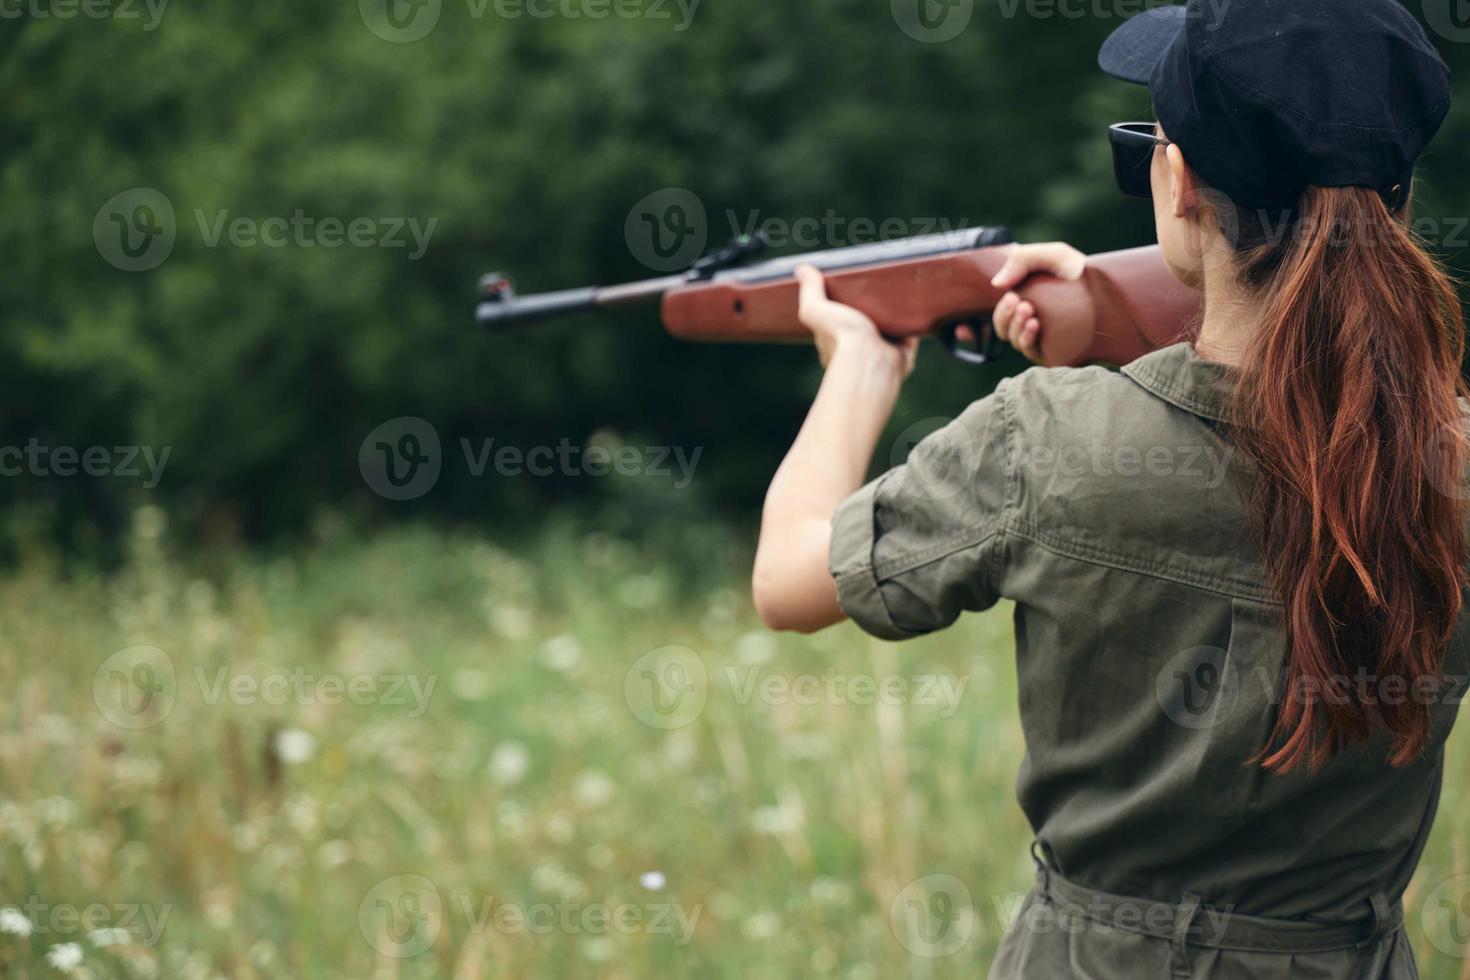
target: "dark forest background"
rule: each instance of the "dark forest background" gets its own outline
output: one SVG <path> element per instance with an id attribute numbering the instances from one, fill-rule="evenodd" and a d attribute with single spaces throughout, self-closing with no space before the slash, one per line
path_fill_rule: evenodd
<path id="1" fill-rule="evenodd" d="M 458 0 L 219 3 L 115 3 L 100 17 L 63 2 L 26 1 L 0 23 L 0 245 L 8 264 L 0 280 L 0 445 L 169 449 L 162 480 L 19 474 L 0 481 L 5 546 L 102 551 L 141 500 L 205 541 L 290 539 L 326 516 L 362 525 L 416 516 L 523 527 L 554 505 L 592 508 L 631 522 L 671 515 L 750 515 L 811 394 L 818 372 L 809 350 L 686 345 L 665 337 L 651 309 L 573 320 L 491 337 L 470 322 L 477 276 L 494 268 L 512 272 L 522 292 L 656 275 L 634 233 L 637 211 L 684 188 L 697 199 L 710 248 L 737 228 L 816 219 L 819 248 L 862 242 L 869 225 L 921 232 L 936 224 L 1009 224 L 1021 240 L 1066 239 L 1090 252 L 1150 242 L 1150 209 L 1112 189 L 1105 124 L 1148 115 L 1147 96 L 1096 71 L 1096 46 L 1139 2 L 802 0 L 799 4 L 705 0 L 690 11 L 665 0 L 619 4 Z M 1413 5 L 1459 77 L 1462 101 L 1423 164 L 1417 208 L 1454 267 L 1463 267 L 1470 205 L 1470 48 L 1454 3 Z M 694 481 L 474 476 L 461 454 L 459 439 L 521 447 L 598 444 L 702 450 Z M 427 419 L 443 441 L 443 473 L 432 491 L 408 501 L 385 500 L 363 480 L 358 451 L 373 429 L 401 416 Z M 208 238 L 220 220 L 288 218 L 299 212 L 311 221 L 369 219 L 380 237 L 410 219 L 432 229 L 421 257 L 409 247 L 237 244 Z M 1022 363 L 977 372 L 928 349 L 905 396 L 894 433 L 950 415 Z M 120 222 L 175 239 L 156 267 L 129 272 L 106 240 Z M 162 194 L 174 215 L 139 209 L 140 187 Z"/>

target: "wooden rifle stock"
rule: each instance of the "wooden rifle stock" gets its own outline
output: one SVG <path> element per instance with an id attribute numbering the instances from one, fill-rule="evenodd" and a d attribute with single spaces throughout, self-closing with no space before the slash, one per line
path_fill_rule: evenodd
<path id="1" fill-rule="evenodd" d="M 1167 269 L 1157 245 L 1090 256 L 1082 279 L 1073 283 L 1048 276 L 1033 276 L 1018 292 L 1035 306 L 1042 325 L 1041 350 L 1043 364 L 1054 366 L 1101 362 L 1121 364 L 1186 337 L 1195 329 L 1203 294 L 1178 282 Z M 929 335 L 956 323 L 984 323 L 1004 292 L 989 285 L 1012 246 L 996 245 L 942 255 L 826 272 L 828 296 L 865 312 L 890 338 Z M 718 276 L 711 280 L 678 286 L 663 294 L 661 319 L 672 335 L 689 340 L 771 342 L 810 340 L 810 334 L 797 319 L 798 284 L 789 277 L 763 281 Z"/>

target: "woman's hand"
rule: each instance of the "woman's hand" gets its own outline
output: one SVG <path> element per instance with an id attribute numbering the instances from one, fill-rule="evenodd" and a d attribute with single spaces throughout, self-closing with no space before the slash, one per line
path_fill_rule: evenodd
<path id="1" fill-rule="evenodd" d="M 1019 296 L 1014 289 L 1032 275 L 1038 273 L 1049 274 L 1068 281 L 1075 281 L 1082 276 L 1086 263 L 1086 255 L 1066 243 L 1053 243 L 1014 246 L 1002 267 L 992 279 L 992 286 L 1008 290 L 992 312 L 992 324 L 997 336 L 1010 344 L 1033 362 L 1041 363 L 1040 340 L 1043 327 L 1032 304 Z"/>
<path id="2" fill-rule="evenodd" d="M 914 367 L 918 343 L 917 337 L 893 342 L 883 337 L 872 320 L 859 310 L 833 301 L 827 297 L 823 276 L 815 267 L 804 265 L 794 270 L 800 289 L 798 318 L 802 324 L 812 331 L 822 365 L 826 367 L 839 349 L 861 349 L 879 358 L 884 364 L 898 371 L 900 380 L 908 377 Z"/>

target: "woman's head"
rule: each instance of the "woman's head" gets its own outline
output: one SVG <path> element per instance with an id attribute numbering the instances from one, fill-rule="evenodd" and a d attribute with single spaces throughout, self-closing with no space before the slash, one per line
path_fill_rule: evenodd
<path id="1" fill-rule="evenodd" d="M 1181 148 L 1158 123 L 1125 123 L 1134 134 L 1147 131 L 1153 141 L 1146 162 L 1118 160 L 1118 168 L 1146 170 L 1147 184 L 1137 177 L 1125 179 L 1137 195 L 1149 197 L 1153 206 L 1157 238 L 1166 262 L 1179 280 L 1198 289 L 1210 285 L 1256 297 L 1269 285 L 1270 275 L 1291 252 L 1290 246 L 1321 231 L 1331 242 L 1342 244 L 1350 233 L 1375 244 L 1392 244 L 1407 234 L 1412 183 L 1397 184 L 1382 193 L 1359 187 L 1305 187 L 1289 207 L 1247 208 L 1207 183 L 1190 164 Z"/>
<path id="2" fill-rule="evenodd" d="M 1375 191 L 1400 206 L 1406 198 L 1414 163 L 1438 130 L 1450 106 L 1450 72 L 1421 29 L 1397 0 L 1190 0 L 1184 5 L 1153 8 L 1123 24 L 1102 46 L 1098 63 L 1108 75 L 1149 87 L 1162 141 L 1149 141 L 1116 126 L 1112 134 L 1117 172 L 1126 192 L 1142 195 L 1142 161 L 1146 158 L 1161 244 L 1180 277 L 1197 284 L 1207 262 L 1221 257 L 1207 238 L 1214 217 L 1229 238 L 1234 209 L 1271 216 L 1290 215 L 1307 188 L 1359 187 Z"/>
<path id="3" fill-rule="evenodd" d="M 1230 248 L 1222 245 L 1220 233 L 1236 210 L 1233 206 L 1220 209 L 1217 205 L 1230 203 L 1224 195 L 1206 186 L 1186 162 L 1182 152 L 1158 122 L 1128 122 L 1111 125 L 1109 132 L 1116 181 L 1123 192 L 1129 196 L 1150 199 L 1154 207 L 1156 234 L 1164 258 L 1177 280 L 1197 288 L 1205 288 L 1207 248 L 1214 250 L 1215 265 L 1228 267 Z"/>
<path id="4" fill-rule="evenodd" d="M 1164 257 L 1175 277 L 1187 284 L 1202 289 L 1206 283 L 1206 260 L 1211 259 L 1223 269 L 1227 268 L 1230 256 L 1229 233 L 1236 210 L 1221 195 L 1205 185 L 1188 165 L 1178 144 L 1169 141 L 1161 126 L 1157 126 L 1158 139 L 1165 141 L 1155 145 L 1149 166 L 1151 195 L 1153 204 L 1157 237 Z"/>
<path id="5" fill-rule="evenodd" d="M 1147 147 L 1131 132 L 1112 135 L 1121 187 L 1152 197 L 1161 246 L 1177 277 L 1206 288 L 1206 307 L 1225 298 L 1251 318 L 1226 432 L 1251 468 L 1247 508 L 1271 584 L 1280 599 L 1287 644 L 1280 711 L 1260 761 L 1274 770 L 1321 763 L 1338 750 L 1385 734 L 1393 764 L 1411 763 L 1431 744 L 1431 706 L 1423 697 L 1388 696 L 1438 679 L 1447 642 L 1459 618 L 1467 579 L 1461 481 L 1467 457 L 1460 404 L 1463 322 L 1453 283 L 1406 227 L 1412 166 L 1449 108 L 1448 72 L 1416 24 L 1395 0 L 1234 0 L 1220 9 L 1192 0 L 1186 7 L 1158 8 L 1127 23 L 1105 45 L 1099 61 L 1110 74 L 1149 84 L 1161 124 Z M 1148 188 L 1137 177 L 1146 160 Z"/>

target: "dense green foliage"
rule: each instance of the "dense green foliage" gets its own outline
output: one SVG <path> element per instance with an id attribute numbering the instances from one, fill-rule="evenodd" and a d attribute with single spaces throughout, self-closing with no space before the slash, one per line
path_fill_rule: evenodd
<path id="1" fill-rule="evenodd" d="M 627 481 L 472 477 L 456 440 L 530 446 L 603 442 L 704 448 L 696 480 L 682 493 L 656 493 L 646 508 L 749 506 L 798 422 L 816 373 L 805 351 L 684 346 L 663 336 L 649 310 L 489 338 L 469 322 L 475 279 L 492 267 L 513 270 L 523 290 L 649 277 L 623 232 L 636 203 L 665 188 L 689 188 L 707 211 L 710 245 L 753 220 L 837 217 L 815 244 L 839 246 L 858 238 L 853 220 L 1010 224 L 1024 238 L 1063 236 L 1090 250 L 1144 243 L 1152 232 L 1147 206 L 1118 198 L 1110 183 L 1102 124 L 1148 112 L 1141 91 L 1103 78 L 1093 66 L 1096 44 L 1136 4 L 981 2 L 956 38 L 926 44 L 899 27 L 904 0 L 813 0 L 791 4 L 707 2 L 686 15 L 664 0 L 619 4 L 646 16 L 588 17 L 605 2 L 530 3 L 542 18 L 512 0 L 417 0 L 440 17 L 425 38 L 397 44 L 379 2 L 146 5 L 118 0 L 103 19 L 34 0 L 0 32 L 0 117 L 5 143 L 0 243 L 11 264 L 1 282 L 0 444 L 170 449 L 162 481 L 21 476 L 0 481 L 10 536 L 67 529 L 85 539 L 107 536 L 141 494 L 189 525 L 219 534 L 293 532 L 326 505 L 357 515 L 431 513 L 506 520 L 554 498 L 613 496 L 628 514 Z M 358 448 L 375 425 L 403 415 L 429 419 L 444 440 L 445 471 L 434 491 L 410 503 L 390 503 L 370 493 L 357 469 Z M 421 258 L 412 247 L 325 247 L 326 235 L 277 248 L 213 238 L 222 218 L 289 219 L 299 211 L 310 221 L 411 219 L 432 230 Z M 131 188 L 156 188 L 173 207 L 176 242 L 166 260 L 149 271 L 121 271 L 103 256 L 107 202 Z M 907 395 L 894 431 L 956 410 L 996 381 L 929 353 Z M 1466 113 L 1456 112 L 1427 162 L 1422 214 L 1470 214 Z M 1463 42 L 1436 38 L 1453 64 L 1470 64 Z M 1452 246 L 1466 232 L 1446 222 Z"/>

